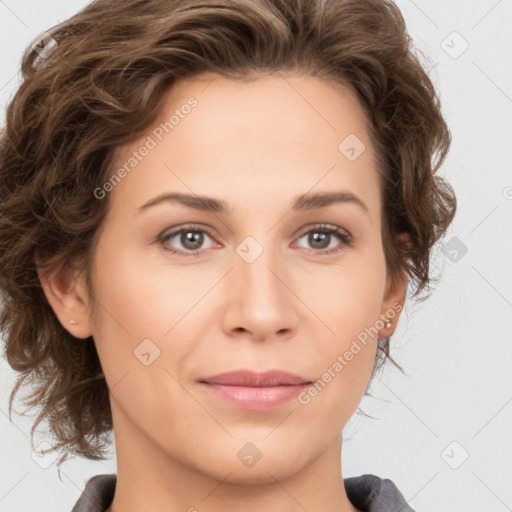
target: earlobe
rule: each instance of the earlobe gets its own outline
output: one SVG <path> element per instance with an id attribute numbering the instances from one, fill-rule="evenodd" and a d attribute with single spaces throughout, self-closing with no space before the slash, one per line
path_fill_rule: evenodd
<path id="1" fill-rule="evenodd" d="M 392 335 L 396 329 L 401 312 L 403 309 L 405 301 L 408 282 L 408 278 L 405 269 L 401 276 L 401 278 L 392 283 L 387 282 L 385 296 L 382 304 L 382 308 L 380 318 L 384 324 L 384 328 L 380 329 L 379 333 L 379 337 L 388 337 Z M 410 241 L 410 235 L 407 233 L 400 233 L 399 238 L 407 243 Z"/>
<path id="2" fill-rule="evenodd" d="M 379 329 L 379 337 L 382 338 L 388 337 L 392 335 L 396 329 L 401 312 L 404 305 L 408 280 L 404 276 L 399 282 L 395 283 L 387 293 L 382 305 L 380 320 L 383 324 L 383 328 Z"/>
<path id="3" fill-rule="evenodd" d="M 73 336 L 83 339 L 90 337 L 92 333 L 89 315 L 89 309 L 87 297 L 87 291 L 78 271 L 72 269 L 68 266 L 64 266 L 59 268 L 41 268 L 38 264 L 37 269 L 40 282 L 46 297 L 55 314 L 64 328 L 70 332 Z"/>

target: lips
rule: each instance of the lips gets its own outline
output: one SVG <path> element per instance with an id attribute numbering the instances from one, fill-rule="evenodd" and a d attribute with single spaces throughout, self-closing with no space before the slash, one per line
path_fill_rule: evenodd
<path id="1" fill-rule="evenodd" d="M 274 410 L 287 404 L 312 382 L 306 378 L 280 370 L 274 370 L 261 373 L 249 370 L 238 370 L 204 378 L 199 380 L 199 384 L 209 393 L 222 401 L 238 408 L 259 411 Z"/>
<path id="2" fill-rule="evenodd" d="M 273 370 L 261 373 L 249 370 L 236 370 L 200 379 L 200 382 L 211 384 L 239 386 L 256 387 L 269 387 L 285 385 L 298 385 L 312 383 L 308 379 L 285 371 L 277 370 Z"/>

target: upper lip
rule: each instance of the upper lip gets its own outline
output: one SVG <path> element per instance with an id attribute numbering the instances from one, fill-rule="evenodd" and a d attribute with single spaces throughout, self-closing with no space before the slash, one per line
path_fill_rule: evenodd
<path id="1" fill-rule="evenodd" d="M 246 386 L 261 387 L 285 385 L 294 385 L 311 383 L 309 380 L 297 375 L 284 371 L 278 370 L 274 370 L 263 372 L 258 372 L 250 370 L 236 370 L 200 379 L 200 382 L 205 382 L 211 384 L 231 385 Z"/>

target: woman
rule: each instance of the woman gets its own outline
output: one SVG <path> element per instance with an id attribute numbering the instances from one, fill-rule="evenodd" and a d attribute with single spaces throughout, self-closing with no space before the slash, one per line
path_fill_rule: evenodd
<path id="1" fill-rule="evenodd" d="M 401 13 L 393 3 L 380 0 L 218 0 L 214 2 L 195 0 L 98 0 L 55 28 L 23 55 L 24 80 L 8 108 L 6 127 L 0 139 L 0 285 L 4 299 L 1 321 L 8 363 L 22 375 L 10 397 L 25 383 L 34 385 L 29 406 L 41 406 L 34 428 L 46 419 L 63 463 L 71 454 L 100 460 L 114 433 L 118 475 L 99 475 L 89 480 L 73 511 L 200 510 L 373 511 L 412 510 L 392 481 L 372 474 L 342 479 L 342 431 L 389 353 L 390 338 L 397 326 L 409 281 L 414 281 L 416 298 L 429 283 L 429 253 L 455 216 L 456 202 L 452 188 L 435 174 L 448 152 L 450 137 L 434 87 L 412 51 Z"/>

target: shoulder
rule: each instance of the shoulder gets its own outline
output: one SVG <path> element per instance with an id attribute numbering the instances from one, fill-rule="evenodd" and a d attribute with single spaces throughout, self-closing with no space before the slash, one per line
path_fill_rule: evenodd
<path id="1" fill-rule="evenodd" d="M 347 495 L 349 499 L 356 508 L 362 512 L 414 512 L 414 510 L 410 507 L 402 494 L 394 483 L 389 479 L 384 479 L 372 474 L 366 474 L 361 476 L 345 478 L 344 483 Z"/>
<path id="2" fill-rule="evenodd" d="M 116 474 L 100 474 L 89 478 L 81 495 L 75 504 L 71 512 L 104 512 L 111 504 L 113 499 L 117 477 Z"/>

